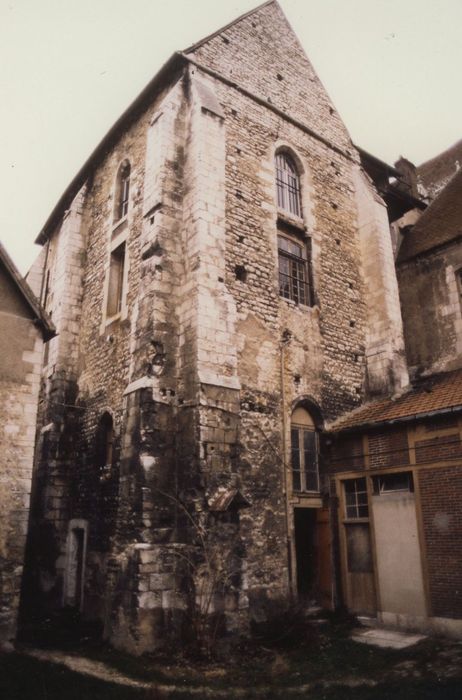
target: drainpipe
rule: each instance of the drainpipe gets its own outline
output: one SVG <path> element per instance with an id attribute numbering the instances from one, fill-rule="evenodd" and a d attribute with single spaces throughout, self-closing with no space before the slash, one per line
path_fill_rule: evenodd
<path id="1" fill-rule="evenodd" d="M 292 546 L 289 528 L 289 518 L 290 510 L 288 484 L 287 482 L 286 451 L 287 446 L 286 441 L 287 418 L 286 413 L 285 388 L 285 348 L 289 345 L 292 335 L 288 329 L 285 329 L 282 334 L 280 346 L 280 375 L 281 391 L 282 413 L 282 458 L 283 484 L 285 508 L 286 528 L 286 540 L 288 568 L 289 586 L 291 595 L 294 596 L 293 568 L 292 563 Z"/>

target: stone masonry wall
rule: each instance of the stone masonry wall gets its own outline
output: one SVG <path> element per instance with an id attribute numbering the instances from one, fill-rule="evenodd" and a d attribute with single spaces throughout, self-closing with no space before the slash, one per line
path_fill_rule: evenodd
<path id="1" fill-rule="evenodd" d="M 50 242 L 48 261 L 50 288 L 48 304 L 60 333 L 50 346 L 44 385 L 35 521 L 41 540 L 35 547 L 48 547 L 46 571 L 36 571 L 44 596 L 58 606 L 65 576 L 69 522 L 84 523 L 88 537 L 82 615 L 101 620 L 105 635 L 115 644 L 139 654 L 183 634 L 202 605 L 208 548 L 226 560 L 227 571 L 204 612 L 223 615 L 228 629 L 245 629 L 250 619 L 260 622 L 278 599 L 287 599 L 290 588 L 288 549 L 292 535 L 292 493 L 286 490 L 290 416 L 294 405 L 305 400 L 316 406 L 326 423 L 359 404 L 364 396 L 367 321 L 364 279 L 360 259 L 354 177 L 359 161 L 346 131 L 276 4 L 271 3 L 189 54 L 191 61 L 130 123 L 93 172 L 83 192 Z M 278 296 L 277 211 L 274 160 L 277 148 L 289 148 L 300 169 L 303 215 L 297 224 L 305 228 L 312 252 L 313 306 L 299 306 Z M 124 295 L 120 315 L 106 318 L 110 252 L 119 241 L 126 241 Z M 95 462 L 98 427 L 103 414 L 112 417 L 114 429 L 113 461 L 103 473 Z M 131 165 L 128 216 L 114 223 L 115 180 L 119 165 L 127 158 Z M 220 72 L 246 89 L 231 86 L 213 73 Z M 226 496 L 229 500 L 223 509 L 216 505 Z"/>
<path id="2" fill-rule="evenodd" d="M 28 310 L 13 310 L 5 305 L 6 298 L 2 296 L 0 307 L 0 354 L 2 358 L 0 369 L 0 442 L 1 446 L 0 461 L 0 643 L 15 639 L 29 514 L 34 446 L 43 344 L 42 332 L 35 326 Z"/>
<path id="3" fill-rule="evenodd" d="M 410 371 L 413 375 L 423 372 L 435 372 L 455 369 L 461 366 L 462 348 L 462 329 L 461 288 L 457 278 L 458 272 L 462 267 L 462 250 L 459 245 L 453 245 L 441 251 L 433 252 L 401 265 L 397 269 L 407 357 Z"/>

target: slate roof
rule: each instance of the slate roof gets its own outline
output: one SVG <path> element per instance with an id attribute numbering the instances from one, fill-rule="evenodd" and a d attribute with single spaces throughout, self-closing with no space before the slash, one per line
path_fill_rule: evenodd
<path id="1" fill-rule="evenodd" d="M 417 173 L 419 181 L 424 185 L 426 189 L 432 189 L 435 185 L 452 177 L 456 171 L 455 164 L 457 160 L 462 164 L 462 139 L 441 153 L 417 167 Z"/>
<path id="2" fill-rule="evenodd" d="M 424 380 L 412 389 L 396 398 L 388 398 L 365 405 L 338 419 L 330 428 L 330 432 L 337 432 L 361 427 L 378 425 L 384 423 L 407 422 L 416 418 L 439 413 L 447 413 L 462 411 L 462 369 L 437 375 Z"/>
<path id="3" fill-rule="evenodd" d="M 462 168 L 457 173 L 423 213 L 415 225 L 405 234 L 401 244 L 397 260 L 398 264 L 450 242 L 462 236 Z"/>

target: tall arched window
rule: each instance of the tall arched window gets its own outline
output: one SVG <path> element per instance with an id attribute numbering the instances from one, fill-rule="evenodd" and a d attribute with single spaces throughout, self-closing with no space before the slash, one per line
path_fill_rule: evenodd
<path id="1" fill-rule="evenodd" d="M 117 174 L 115 198 L 114 221 L 118 221 L 126 216 L 128 209 L 130 185 L 130 177 L 131 167 L 129 161 L 125 160 L 120 166 Z"/>
<path id="2" fill-rule="evenodd" d="M 291 457 L 292 481 L 293 491 L 300 492 L 319 492 L 319 471 L 318 448 L 318 436 L 314 422 L 307 410 L 302 407 L 297 407 L 293 412 L 291 418 Z"/>
<path id="3" fill-rule="evenodd" d="M 297 217 L 301 217 L 302 215 L 300 192 L 300 178 L 295 163 L 289 154 L 285 152 L 280 152 L 276 154 L 276 174 L 277 196 L 277 203 L 279 208 Z"/>

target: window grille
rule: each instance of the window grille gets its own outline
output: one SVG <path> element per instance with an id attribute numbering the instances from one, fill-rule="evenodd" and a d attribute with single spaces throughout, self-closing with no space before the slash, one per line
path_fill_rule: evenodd
<path id="1" fill-rule="evenodd" d="M 280 153 L 276 155 L 276 174 L 277 196 L 277 203 L 279 208 L 297 217 L 301 217 L 300 181 L 296 167 L 289 155 L 285 153 Z"/>

